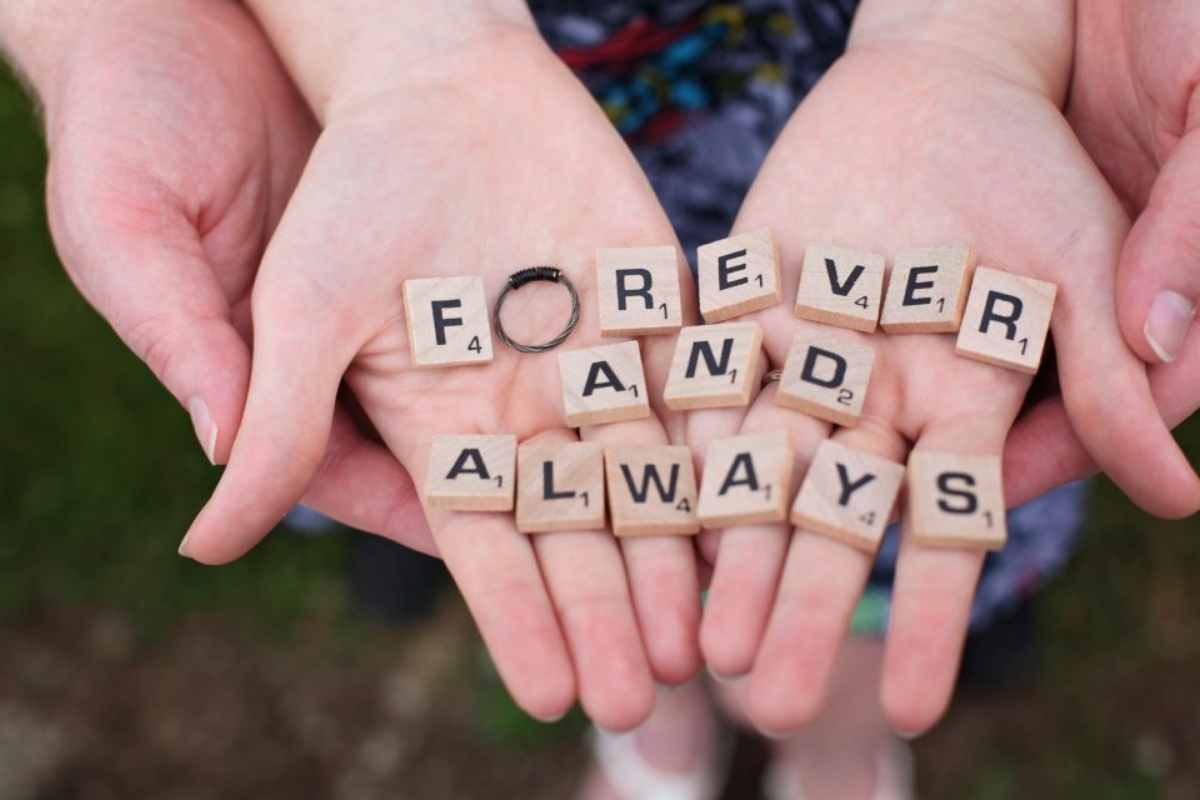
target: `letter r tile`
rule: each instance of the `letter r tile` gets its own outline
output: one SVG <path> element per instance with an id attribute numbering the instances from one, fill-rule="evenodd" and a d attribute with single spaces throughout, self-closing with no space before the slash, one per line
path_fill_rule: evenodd
<path id="1" fill-rule="evenodd" d="M 903 465 L 851 448 L 832 440 L 825 440 L 820 445 L 809 468 L 792 510 L 791 521 L 799 528 L 840 540 L 869 553 L 875 553 L 881 541 L 904 478 L 905 470 Z"/>
<path id="2" fill-rule="evenodd" d="M 846 427 L 855 426 L 862 412 L 875 360 L 875 350 L 861 334 L 830 329 L 813 329 L 800 330 L 793 339 L 775 397 L 776 404 Z"/>
<path id="3" fill-rule="evenodd" d="M 598 250 L 597 256 L 597 292 L 601 336 L 620 337 L 673 333 L 682 326 L 682 305 L 679 278 L 680 256 L 675 246 L 612 248 Z"/>
<path id="4" fill-rule="evenodd" d="M 402 290 L 411 357 L 414 365 L 422 367 L 447 367 L 492 362 L 493 354 L 489 317 L 482 279 L 476 276 L 412 279 L 404 282 Z"/>
<path id="5" fill-rule="evenodd" d="M 511 511 L 513 507 L 516 470 L 517 439 L 511 435 L 442 435 L 434 437 L 432 444 L 425 487 L 425 501 L 431 507 L 445 510 L 464 511 Z"/>
<path id="6" fill-rule="evenodd" d="M 559 362 L 565 422 L 570 428 L 646 418 L 650 415 L 644 372 L 638 341 L 628 341 L 619 343 L 563 352 L 559 356 Z"/>
<path id="7" fill-rule="evenodd" d="M 1055 284 L 980 266 L 976 271 L 956 346 L 956 352 L 965 357 L 1031 374 L 1037 373 L 1041 361 L 1057 290 Z"/>

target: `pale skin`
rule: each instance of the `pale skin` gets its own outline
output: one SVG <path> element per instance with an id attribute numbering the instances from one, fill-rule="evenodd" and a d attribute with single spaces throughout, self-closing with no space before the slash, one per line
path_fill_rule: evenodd
<path id="1" fill-rule="evenodd" d="M 264 247 L 296 183 L 318 133 L 318 126 L 253 18 L 236 3 L 187 0 L 119 0 L 89 1 L 13 0 L 0 7 L 0 44 L 35 89 L 43 111 L 50 159 L 47 199 L 49 218 L 61 260 L 75 284 L 193 417 L 205 456 L 216 463 L 227 461 L 244 407 L 250 369 L 250 295 Z M 433 551 L 409 478 L 384 447 L 359 433 L 348 414 L 339 408 L 325 459 L 304 500 L 356 527 L 379 532 L 420 550 Z"/>
<path id="2" fill-rule="evenodd" d="M 915 242 L 974 241 L 984 262 L 1060 285 L 1053 329 L 1066 407 L 1077 432 L 1094 456 L 1133 497 L 1162 514 L 1186 514 L 1195 507 L 1198 489 L 1195 476 L 1155 412 L 1144 369 L 1121 342 L 1114 305 L 1113 271 L 1128 224 L 1119 203 L 1072 134 L 1061 112 L 1070 61 L 1071 5 L 1038 1 L 1021 13 L 986 2 L 948 11 L 929 4 L 864 3 L 859 12 L 848 52 L 805 100 L 775 145 L 739 215 L 735 231 L 770 227 L 786 259 L 810 241 L 833 241 L 890 254 Z M 785 527 L 750 526 L 722 532 L 700 638 L 706 661 L 718 674 L 748 677 L 747 713 L 762 729 L 779 733 L 798 729 L 820 712 L 834 661 L 871 565 L 871 557 L 843 544 Z M 967 361 L 953 354 L 953 336 L 874 334 L 877 363 L 862 422 L 832 435 L 847 444 L 902 462 L 912 447 L 999 456 L 1031 380 L 1019 373 Z M 911 736 L 938 720 L 950 697 L 983 554 L 976 550 L 919 546 L 906 541 L 900 555 L 881 689 L 883 709 L 893 728 Z M 775 407 L 768 389 L 746 413 L 700 412 L 689 417 L 689 440 L 697 449 L 712 438 L 740 431 L 788 430 L 803 467 L 829 427 Z M 759 314 L 772 363 L 781 364 L 798 323 L 783 305 Z M 1158 463 L 1152 478 L 1130 471 L 1128 463 Z M 794 293 L 799 276 L 787 270 L 784 296 Z"/>
<path id="3" fill-rule="evenodd" d="M 229 117 L 202 123 L 237 142 L 225 197 L 238 196 L 239 177 L 270 161 L 270 189 L 241 204 L 185 194 L 218 182 L 211 154 L 168 173 L 186 197 L 179 210 L 252 206 L 248 221 L 230 212 L 238 258 L 196 257 L 197 224 L 178 239 L 192 246 L 188 269 L 165 257 L 139 296 L 121 293 L 123 270 L 146 263 L 144 241 L 172 255 L 179 247 L 115 220 L 80 234 L 74 201 L 86 184 L 49 201 L 63 205 L 55 236 L 80 287 L 186 405 L 199 377 L 172 377 L 172 365 L 192 363 L 173 346 L 136 343 L 149 298 L 208 296 L 208 307 L 178 311 L 189 318 L 227 320 L 223 328 L 231 377 L 201 388 L 220 426 L 214 457 L 231 465 L 183 548 L 201 562 L 226 562 L 250 548 L 308 488 L 344 519 L 397 537 L 412 529 L 402 469 L 333 411 L 342 375 L 390 449 L 420 482 L 432 433 L 490 431 L 569 439 L 551 388 L 557 386 L 555 355 L 519 358 L 501 347 L 492 366 L 433 372 L 410 370 L 399 299 L 406 276 L 482 274 L 490 297 L 518 264 L 557 263 L 573 276 L 584 298 L 584 318 L 569 347 L 598 342 L 589 266 L 596 247 L 672 242 L 670 227 L 631 156 L 589 97 L 537 38 L 519 6 L 465 7 L 444 27 L 403 18 L 410 7 L 381 2 L 353 17 L 322 2 L 251 3 L 324 131 L 256 275 L 259 256 L 317 131 L 252 25 L 221 22 L 259 55 L 231 54 L 227 63 L 250 62 L 282 110 L 229 104 L 226 91 L 201 104 L 192 85 L 156 118 L 160 129 L 188 104 L 226 109 Z M 1057 114 L 1067 62 L 1034 48 L 1036 64 L 960 62 L 962 52 L 906 41 L 903 18 L 875 28 L 860 20 L 859 52 L 838 67 L 780 140 L 738 222 L 739 229 L 771 226 L 787 252 L 799 253 L 805 241 L 831 238 L 889 253 L 915 241 L 968 240 L 1010 269 L 1057 281 L 1087 269 L 1089 297 L 1066 301 L 1054 334 L 1060 349 L 1079 353 L 1077 372 L 1062 375 L 1072 421 L 1097 458 L 1136 499 L 1159 513 L 1177 515 L 1196 507 L 1195 479 L 1169 443 L 1128 354 L 1117 346 L 1110 270 L 1129 223 Z M 690 541 L 662 538 L 616 543 L 601 533 L 518 536 L 505 516 L 430 514 L 433 541 L 455 574 L 515 699 L 537 717 L 555 718 L 578 696 L 601 726 L 626 729 L 644 718 L 653 703 L 652 681 L 681 682 L 699 666 L 697 575 Z M 769 530 L 743 549 L 737 530 L 723 541 L 702 643 L 710 664 L 729 675 L 753 669 L 751 717 L 768 730 L 788 730 L 814 714 L 867 564 L 863 556 L 816 537 Z M 863 427 L 837 436 L 900 460 L 909 446 L 963 447 L 971 414 L 970 447 L 998 453 L 1026 388 L 1024 377 L 956 359 L 940 337 L 875 338 L 884 360 Z M 979 561 L 977 553 L 908 550 L 903 556 L 883 700 L 895 727 L 914 733 L 932 723 L 946 703 Z M 116 97 L 132 78 L 87 68 L 26 66 L 47 105 L 52 155 L 120 170 L 101 187 L 137 186 L 119 151 L 87 149 L 107 107 L 97 101 L 78 144 L 56 137 L 57 120 L 87 103 L 66 97 Z M 554 333 L 563 316 L 554 287 L 529 287 L 513 300 L 514 331 L 532 339 Z M 653 420 L 582 431 L 582 437 L 606 442 L 683 440 L 683 419 L 658 410 Z M 935 123 L 929 139 L 851 142 L 836 127 L 857 92 L 862 136 L 920 117 Z M 807 454 L 827 429 L 792 412 L 783 422 L 761 398 L 745 416 L 746 428 L 787 426 Z M 261 135 L 228 136 L 265 115 L 272 129 L 300 131 L 283 158 L 262 159 Z M 738 430 L 741 415 L 701 413 L 687 422 L 687 441 L 698 448 L 718 430 Z M 1010 500 L 1019 501 L 1068 476 L 1039 471 L 1010 469 Z M 796 326 L 783 307 L 760 315 L 777 365 Z M 870 75 L 912 73 L 925 105 L 907 106 Z M 671 342 L 652 338 L 643 349 L 654 397 L 659 396 Z M 1032 419 L 1053 431 L 1076 468 L 1087 466 L 1056 407 Z M 1012 143 L 1030 144 L 1019 190 L 994 192 L 978 188 L 1012 179 Z M 249 374 L 247 316 L 254 324 L 254 364 L 243 421 L 240 410 Z M 115 18 L 112 35 L 138 29 L 145 17 L 132 14 Z M 893 199 L 899 187 L 932 202 L 900 208 Z M 126 261 L 106 267 L 88 252 L 123 252 Z M 171 151 L 179 157 L 207 144 L 183 138 Z M 740 608 L 728 590 L 746 569 Z M 1014 457 L 1039 461 L 1039 441 Z M 110 64 L 126 50 L 115 43 L 102 52 Z M 234 263 L 225 278 L 207 262 Z M 1070 20 L 1046 26 L 1060 37 Z M 1146 485 L 1147 464 L 1160 483 Z"/>

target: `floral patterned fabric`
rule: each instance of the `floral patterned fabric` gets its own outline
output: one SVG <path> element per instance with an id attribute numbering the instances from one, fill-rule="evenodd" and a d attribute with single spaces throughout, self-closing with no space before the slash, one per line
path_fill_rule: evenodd
<path id="1" fill-rule="evenodd" d="M 694 0 L 532 0 L 530 4 L 546 39 L 585 84 L 632 147 L 672 221 L 690 259 L 699 245 L 726 236 L 740 205 L 767 152 L 800 100 L 844 50 L 857 0 L 745 0 L 734 4 Z M 1086 491 L 1082 484 L 1068 485 L 1008 513 L 1009 542 L 1003 551 L 988 555 L 972 612 L 971 627 L 977 631 L 1031 594 L 1062 567 L 1072 551 L 1083 523 Z M 897 553 L 897 532 L 889 529 L 853 623 L 859 633 L 881 633 L 886 626 Z"/>

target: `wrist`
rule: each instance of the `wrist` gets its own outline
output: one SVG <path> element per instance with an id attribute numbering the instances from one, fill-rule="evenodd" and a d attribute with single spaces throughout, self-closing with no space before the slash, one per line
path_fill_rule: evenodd
<path id="1" fill-rule="evenodd" d="M 864 0 L 852 30 L 848 51 L 908 44 L 934 46 L 958 53 L 979 65 L 1015 82 L 1037 91 L 1061 106 L 1064 102 L 1069 84 L 1074 47 L 1075 0 L 974 0 L 968 3 L 945 3 L 938 0 Z"/>
<path id="2" fill-rule="evenodd" d="M 384 93 L 417 79 L 437 79 L 441 65 L 451 64 L 458 54 L 475 45 L 485 46 L 497 37 L 537 36 L 536 26 L 524 0 L 464 0 L 446 5 L 437 0 L 397 3 L 387 0 L 363 0 L 351 13 L 323 0 L 245 0 L 264 28 L 317 117 L 324 123 L 341 108 Z"/>

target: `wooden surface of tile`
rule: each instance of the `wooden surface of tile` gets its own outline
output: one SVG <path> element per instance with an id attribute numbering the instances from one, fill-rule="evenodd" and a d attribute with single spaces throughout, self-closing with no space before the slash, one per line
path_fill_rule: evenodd
<path id="1" fill-rule="evenodd" d="M 742 524 L 759 524 L 785 520 L 791 499 L 791 480 L 795 456 L 785 431 L 772 433 L 742 435 L 714 440 L 708 445 L 701 485 L 698 513 L 701 524 L 707 528 L 719 528 Z"/>
<path id="2" fill-rule="evenodd" d="M 613 531 L 618 536 L 665 535 L 690 535 L 699 532 L 699 521 L 696 514 L 697 490 L 690 448 L 683 446 L 652 445 L 612 447 L 605 448 L 605 468 L 610 511 Z"/>
<path id="3" fill-rule="evenodd" d="M 791 521 L 797 527 L 837 539 L 870 553 L 877 551 L 905 476 L 905 465 L 889 461 L 831 440 L 826 440 L 820 445 L 808 470 L 792 510 Z"/>
<path id="4" fill-rule="evenodd" d="M 798 291 L 793 311 L 796 317 L 864 332 L 873 332 L 877 326 L 883 294 L 885 259 L 880 255 L 829 245 L 818 244 L 806 246 Z"/>
<path id="5" fill-rule="evenodd" d="M 799 331 L 794 338 L 775 397 L 776 404 L 843 426 L 854 426 L 860 418 L 869 386 L 875 359 L 875 348 L 857 335 L 831 329 Z"/>
<path id="6" fill-rule="evenodd" d="M 520 445 L 518 451 L 517 474 L 516 525 L 519 531 L 526 533 L 602 529 L 606 526 L 605 483 L 602 445 L 590 442 L 534 442 Z"/>
<path id="7" fill-rule="evenodd" d="M 609 337 L 621 337 L 675 333 L 682 325 L 682 309 L 679 276 L 680 254 L 675 246 L 618 248 L 601 249 L 597 254 L 597 295 L 601 335 Z"/>
<path id="8" fill-rule="evenodd" d="M 761 327 L 756 322 L 735 322 L 712 325 L 692 326 L 682 329 L 677 339 L 663 400 L 673 410 L 743 406 L 749 403 L 761 379 L 764 364 Z"/>
<path id="9" fill-rule="evenodd" d="M 969 358 L 1031 374 L 1036 373 L 1041 363 L 1057 291 L 1055 284 L 981 266 L 976 271 L 956 346 L 956 353 Z"/>
<path id="10" fill-rule="evenodd" d="M 565 422 L 570 427 L 575 427 L 646 418 L 650 413 L 643 367 L 638 343 L 634 340 L 614 344 L 560 352 L 559 363 Z"/>
<path id="11" fill-rule="evenodd" d="M 984 457 L 915 449 L 910 455 L 907 472 L 907 507 L 906 534 L 915 542 L 928 545 L 968 547 L 995 550 L 1002 548 L 1006 540 L 1006 522 L 1000 457 Z"/>
<path id="12" fill-rule="evenodd" d="M 476 276 L 405 280 L 402 290 L 411 357 L 414 365 L 422 367 L 445 367 L 489 363 L 494 358 L 489 315 L 482 279 Z"/>
<path id="13" fill-rule="evenodd" d="M 729 320 L 778 304 L 782 299 L 779 252 L 777 245 L 769 229 L 761 229 L 703 245 L 697 249 L 697 273 L 700 310 L 704 321 L 710 324 Z"/>
<path id="14" fill-rule="evenodd" d="M 435 437 L 432 444 L 425 487 L 425 499 L 429 506 L 443 510 L 466 511 L 509 511 L 513 509 L 516 472 L 516 437 L 511 435 L 443 435 Z"/>
<path id="15" fill-rule="evenodd" d="M 886 333 L 940 333 L 957 331 L 961 323 L 963 312 L 975 265 L 975 252 L 968 246 L 955 245 L 909 250 L 897 254 L 889 277 L 880 323 Z"/>

